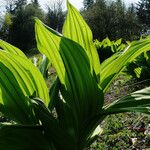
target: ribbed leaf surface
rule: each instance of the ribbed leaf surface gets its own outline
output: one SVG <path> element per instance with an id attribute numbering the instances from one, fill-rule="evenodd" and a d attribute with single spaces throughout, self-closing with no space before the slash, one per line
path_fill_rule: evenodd
<path id="1" fill-rule="evenodd" d="M 149 114 L 150 114 L 150 87 L 147 88 L 136 92 L 135 92 L 129 95 L 119 99 L 115 101 L 107 106 L 104 107 L 105 111 L 103 112 L 107 114 L 105 115 L 111 114 L 125 112 L 134 112 L 132 111 L 139 112 Z"/>
<path id="2" fill-rule="evenodd" d="M 25 58 L 27 58 L 25 54 L 18 48 L 2 40 L 0 40 L 0 47 L 1 49 L 13 54 L 15 54 L 21 56 Z"/>
<path id="3" fill-rule="evenodd" d="M 68 9 L 68 13 L 66 19 L 66 20 L 63 27 L 63 35 L 73 40 L 82 46 L 86 52 L 89 58 L 91 66 L 92 66 L 97 76 L 100 72 L 100 63 L 99 59 L 98 54 L 94 45 L 93 40 L 93 36 L 91 31 L 89 27 L 86 23 L 83 18 L 74 6 L 72 6 L 68 1 L 67 3 Z"/>
<path id="4" fill-rule="evenodd" d="M 75 42 L 64 37 L 50 29 L 46 27 L 45 29 L 44 25 L 38 20 L 36 20 L 36 37 L 39 50 L 47 56 L 51 61 L 56 70 L 61 83 L 65 85 L 65 89 L 62 88 L 61 93 L 64 98 L 64 103 L 67 114 L 67 116 L 66 117 L 64 112 L 64 120 L 69 121 L 67 122 L 74 120 L 71 124 L 73 126 L 77 126 L 72 129 L 67 127 L 65 128 L 74 134 L 73 131 L 76 127 L 76 136 L 79 136 L 81 127 L 85 123 L 85 119 L 87 122 L 87 118 L 90 118 L 99 112 L 103 104 L 103 95 L 97 84 L 90 71 L 90 66 L 87 55 L 81 46 Z M 68 113 L 69 113 L 71 114 L 69 116 Z"/>
<path id="5" fill-rule="evenodd" d="M 105 66 L 106 67 L 111 63 L 117 59 L 120 55 L 122 53 L 115 53 L 115 54 L 108 58 L 104 61 L 103 62 L 100 67 L 102 71 L 104 68 L 105 70 Z"/>
<path id="6" fill-rule="evenodd" d="M 139 55 L 143 52 L 146 51 L 148 51 L 150 48 L 150 40 L 148 39 L 144 40 L 142 40 L 140 41 L 134 42 L 114 61 L 110 62 L 109 60 L 110 63 L 105 63 L 105 65 L 102 65 L 101 72 L 101 76 L 100 85 L 104 91 L 105 92 L 110 84 L 117 75 L 124 69 L 127 64 L 133 60 Z"/>
<path id="7" fill-rule="evenodd" d="M 29 119 L 29 123 L 32 122 L 30 108 L 28 108 L 28 100 L 24 97 L 26 96 L 28 97 L 33 95 L 39 97 L 44 100 L 46 105 L 48 106 L 49 100 L 48 92 L 45 81 L 44 80 L 42 76 L 38 70 L 31 62 L 26 59 L 22 57 L 5 52 L 1 51 L 0 54 L 0 100 L 0 104 L 4 106 L 4 110 L 0 110 L 4 112 L 5 112 L 6 110 L 9 115 L 18 121 L 23 122 L 21 121 L 28 123 L 28 119 Z M 27 120 L 24 118 L 26 116 Z M 21 115 L 24 116 L 24 117 L 21 117 Z"/>
<path id="8" fill-rule="evenodd" d="M 42 24 L 37 18 L 36 20 L 36 24 L 35 29 L 37 34 L 36 35 L 37 45 L 39 50 L 42 54 L 46 55 L 46 56 L 53 64 L 53 65 L 55 68 L 61 82 L 65 85 L 66 76 L 65 73 L 65 69 L 62 58 L 61 57 L 59 53 L 59 49 L 60 49 L 59 47 L 61 40 L 60 36 L 56 34 L 54 32 L 53 30 L 50 31 L 54 33 L 54 34 L 52 34 L 47 30 L 45 28 Z M 53 42 L 50 42 L 51 41 Z"/>
<path id="9" fill-rule="evenodd" d="M 39 98 L 35 98 L 31 100 L 33 101 L 32 102 L 37 118 L 39 118 L 42 124 L 44 130 L 45 136 L 48 140 L 49 141 L 51 141 L 52 140 L 55 147 L 59 150 L 76 150 L 76 145 L 74 144 L 74 140 L 72 140 L 72 137 L 65 131 L 68 130 L 67 126 L 65 126 L 62 128 L 59 123 L 60 120 L 56 119 L 58 118 L 53 117 L 52 113 L 50 113 L 49 109 L 46 107 L 45 106 Z M 70 119 L 69 117 L 68 120 Z M 65 116 L 64 117 L 65 119 Z"/>

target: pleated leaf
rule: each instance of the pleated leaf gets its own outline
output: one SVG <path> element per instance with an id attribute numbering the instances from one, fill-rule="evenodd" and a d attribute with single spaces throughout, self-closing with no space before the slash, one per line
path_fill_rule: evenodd
<path id="1" fill-rule="evenodd" d="M 111 114 L 119 113 L 124 112 L 139 112 L 143 113 L 150 114 L 150 87 L 143 89 L 130 94 L 131 95 L 128 95 L 115 101 L 112 103 L 104 107 L 104 113 L 108 115 Z"/>
<path id="2" fill-rule="evenodd" d="M 110 57 L 105 60 L 101 65 L 101 67 L 100 65 L 101 70 L 105 69 L 105 67 L 114 61 L 119 57 L 121 53 L 116 53 L 114 54 Z"/>
<path id="3" fill-rule="evenodd" d="M 71 111 L 72 116 L 70 120 L 74 119 L 74 124 L 71 125 L 76 126 L 76 130 L 74 126 L 74 129 L 78 132 L 75 134 L 80 134 L 80 129 L 83 124 L 83 122 L 87 121 L 87 118 L 90 118 L 99 112 L 103 104 L 103 94 L 101 90 L 99 88 L 94 78 L 91 73 L 90 68 L 90 66 L 88 58 L 84 50 L 80 45 L 73 41 L 62 36 L 51 29 L 44 26 L 40 21 L 36 19 L 36 37 L 39 50 L 43 53 L 51 60 L 52 64 L 56 70 L 58 76 L 60 80 L 61 84 L 63 84 L 65 88 L 61 87 L 62 100 L 64 101 Z M 69 121 L 69 118 L 68 118 L 64 116 L 64 121 L 65 119 Z M 66 126 L 66 129 L 70 129 L 69 127 L 67 128 Z"/>
<path id="4" fill-rule="evenodd" d="M 46 84 L 42 76 L 39 71 L 31 62 L 24 58 L 19 56 L 15 55 L 2 51 L 0 53 L 0 103 L 1 107 L 2 105 L 1 111 L 5 112 L 10 116 L 17 121 L 26 123 L 27 124 L 32 122 L 32 114 L 30 111 L 30 107 L 28 108 L 29 102 L 27 98 L 27 97 L 34 96 L 39 97 L 44 100 L 45 103 L 48 107 L 49 99 L 48 90 L 46 86 Z M 23 117 L 20 116 L 25 116 Z"/>
<path id="5" fill-rule="evenodd" d="M 13 54 L 15 54 L 25 58 L 27 58 L 25 54 L 18 48 L 2 40 L 0 40 L 0 47 L 1 49 Z"/>
<path id="6" fill-rule="evenodd" d="M 73 6 L 67 1 L 68 14 L 67 15 L 63 28 L 63 34 L 64 36 L 73 40 L 82 46 L 86 52 L 89 58 L 90 62 L 91 65 L 97 76 L 100 72 L 100 63 L 99 59 L 98 54 L 94 45 L 93 41 L 93 37 L 92 32 L 89 27 L 86 23 L 83 18 L 75 7 Z"/>
<path id="7" fill-rule="evenodd" d="M 39 117 L 44 129 L 45 137 L 50 141 L 52 140 L 54 144 L 55 147 L 59 150 L 59 149 L 64 150 L 70 150 L 68 149 L 76 150 L 74 146 L 77 146 L 74 144 L 74 140 L 72 140 L 72 137 L 67 133 L 65 128 L 68 128 L 66 127 L 62 128 L 59 123 L 60 120 L 56 119 L 58 118 L 53 117 L 52 113 L 49 110 L 39 98 L 35 98 L 31 100 L 34 107 L 35 113 L 38 119 Z M 69 118 L 68 119 L 69 121 Z"/>
<path id="8" fill-rule="evenodd" d="M 118 58 L 111 62 L 109 61 L 111 63 L 105 63 L 104 65 L 102 64 L 101 72 L 100 77 L 101 75 L 100 85 L 102 88 L 104 92 L 105 92 L 110 84 L 125 67 L 127 65 L 143 52 L 146 51 L 148 51 L 150 48 L 150 40 L 148 39 L 144 40 L 138 41 L 132 43 Z"/>
<path id="9" fill-rule="evenodd" d="M 62 58 L 61 57 L 58 50 L 59 50 L 59 45 L 61 41 L 61 39 L 59 35 L 60 34 L 54 33 L 56 32 L 51 29 L 51 32 L 55 34 L 51 34 L 48 30 L 47 31 L 41 22 L 37 19 L 36 20 L 36 26 L 35 24 L 36 36 L 38 50 L 43 54 L 46 55 L 46 56 L 49 60 L 54 66 L 61 82 L 61 83 L 65 85 L 65 80 L 66 76 L 65 73 L 65 69 Z M 51 43 L 49 42 L 52 41 Z M 58 44 L 55 44 L 56 43 Z"/>
<path id="10" fill-rule="evenodd" d="M 30 126 L 12 125 L 2 125 L 0 128 L 0 150 L 34 150 L 56 150 L 48 142 L 44 136 L 43 132 L 41 128 L 36 126 Z"/>

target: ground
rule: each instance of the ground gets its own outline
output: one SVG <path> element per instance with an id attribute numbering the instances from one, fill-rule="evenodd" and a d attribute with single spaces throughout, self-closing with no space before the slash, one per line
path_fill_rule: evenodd
<path id="1" fill-rule="evenodd" d="M 97 141 L 88 149 L 91 150 L 146 150 L 150 149 L 150 116 L 146 115 L 147 114 L 136 113 L 132 112 L 134 113 L 126 113 L 108 116 L 103 122 L 100 126 L 103 130 L 103 132 L 99 137 Z M 147 83 L 146 81 L 142 82 L 138 82 L 138 81 L 131 79 L 123 74 L 118 77 L 110 87 L 110 88 L 105 95 L 105 103 L 109 103 L 114 100 L 118 98 L 145 87 L 147 87 Z"/>

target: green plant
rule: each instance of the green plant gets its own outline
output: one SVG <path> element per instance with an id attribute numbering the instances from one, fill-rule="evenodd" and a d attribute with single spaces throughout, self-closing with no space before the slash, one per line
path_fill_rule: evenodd
<path id="1" fill-rule="evenodd" d="M 148 82 L 147 82 L 150 78 L 150 50 L 149 52 L 150 48 L 148 51 L 144 52 L 132 61 L 126 68 L 124 72 L 128 75 L 132 77 L 132 79 L 134 79 L 135 81 L 139 81 L 141 82 L 142 80 L 143 84 L 145 82 L 147 86 L 148 84 Z M 149 39 L 150 37 L 150 36 L 142 36 L 141 39 Z"/>
<path id="2" fill-rule="evenodd" d="M 150 78 L 150 52 L 148 51 L 149 52 L 145 52 L 139 56 L 132 62 L 128 65 L 125 71 L 125 73 L 126 73 L 134 78 L 138 81 L 140 81 L 149 80 Z"/>
<path id="3" fill-rule="evenodd" d="M 78 12 L 69 2 L 67 2 L 68 10 L 68 14 L 63 29 L 63 35 L 60 34 L 44 25 L 40 20 L 36 19 L 36 23 L 35 25 L 37 45 L 40 52 L 46 55 L 49 61 L 46 66 L 49 66 L 51 62 L 57 73 L 57 78 L 50 90 L 49 93 L 45 82 L 40 72 L 26 57 L 19 49 L 3 41 L 0 41 L 0 46 L 3 50 L 0 53 L 0 111 L 7 117 L 14 121 L 10 124 L 3 124 L 0 128 L 0 150 L 27 150 L 35 150 L 81 150 L 89 146 L 97 138 L 97 134 L 101 131 L 99 125 L 107 115 L 130 111 L 135 111 L 149 114 L 150 96 L 150 88 L 144 89 L 131 94 L 105 106 L 104 103 L 104 94 L 111 83 L 115 78 L 127 64 L 144 51 L 146 51 L 150 46 L 150 40 L 142 40 L 137 42 L 133 42 L 128 48 L 118 56 L 115 55 L 108 59 L 100 65 L 98 55 L 92 41 L 92 32 Z"/>
<path id="4" fill-rule="evenodd" d="M 101 62 L 102 62 L 113 55 L 114 54 L 118 52 L 120 52 L 124 50 L 127 46 L 127 45 L 122 43 L 122 39 L 118 39 L 117 41 L 110 41 L 110 40 L 109 38 L 105 38 L 102 42 L 100 42 L 97 40 L 95 40 L 94 44 L 98 52 L 99 57 Z M 128 44 L 129 46 L 129 41 Z"/>

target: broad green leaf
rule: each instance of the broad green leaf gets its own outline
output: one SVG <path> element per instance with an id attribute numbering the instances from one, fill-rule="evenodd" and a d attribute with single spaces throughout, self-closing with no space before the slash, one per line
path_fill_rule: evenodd
<path id="1" fill-rule="evenodd" d="M 82 47 L 76 43 L 56 33 L 50 29 L 45 28 L 42 23 L 38 20 L 36 20 L 36 34 L 38 46 L 40 51 L 46 55 L 52 62 L 57 72 L 59 78 L 62 84 L 64 84 L 64 82 L 68 89 L 67 90 L 71 89 L 73 93 L 72 93 L 79 102 L 80 98 L 82 102 L 85 99 L 89 100 L 88 94 L 91 98 L 91 95 L 95 95 L 95 93 L 98 89 L 96 88 L 98 88 L 90 72 L 90 67 L 89 62 L 84 51 Z M 63 69 L 60 67 L 56 67 L 60 64 L 65 67 L 64 68 L 62 73 L 62 75 L 59 71 Z M 60 58 L 60 61 L 56 59 L 56 58 Z M 55 44 L 55 47 L 51 46 Z M 64 75 L 63 79 L 62 76 L 63 73 Z M 90 93 L 87 92 L 89 91 Z"/>
<path id="2" fill-rule="evenodd" d="M 35 28 L 36 32 L 36 37 L 38 50 L 43 54 L 47 56 L 46 57 L 50 60 L 48 61 L 51 61 L 55 68 L 61 82 L 61 83 L 65 85 L 65 81 L 66 77 L 65 73 L 65 69 L 62 58 L 61 57 L 58 50 L 59 49 L 59 45 L 61 41 L 61 39 L 59 35 L 55 33 L 56 34 L 51 34 L 54 33 L 54 32 L 55 31 L 51 30 L 52 33 L 51 33 L 47 30 L 45 28 L 41 22 L 37 19 L 36 20 Z"/>
<path id="3" fill-rule="evenodd" d="M 2 125 L 0 128 L 0 150 L 56 150 L 52 148 L 52 144 L 51 146 L 46 139 L 43 133 L 42 127 L 38 126 L 30 126 L 12 125 Z"/>
<path id="4" fill-rule="evenodd" d="M 1 49 L 13 54 L 15 54 L 25 58 L 27 58 L 25 54 L 18 48 L 2 40 L 0 40 L 0 47 Z"/>
<path id="5" fill-rule="evenodd" d="M 120 55 L 122 53 L 116 53 L 107 59 L 102 63 L 100 69 L 101 67 L 101 70 L 105 69 L 105 67 L 106 67 L 111 63 L 117 59 Z"/>
<path id="6" fill-rule="evenodd" d="M 128 63 L 132 61 L 143 52 L 146 51 L 148 51 L 150 48 L 150 41 L 149 39 L 138 41 L 132 43 L 131 45 L 127 47 L 125 51 L 114 61 L 110 62 L 109 64 L 105 65 L 105 68 L 103 64 L 101 70 L 101 75 L 100 73 L 101 78 L 100 85 L 102 88 L 104 92 L 105 92 L 110 84 L 116 77 L 125 67 L 125 66 L 129 64 Z"/>
<path id="7" fill-rule="evenodd" d="M 99 59 L 98 54 L 94 45 L 93 41 L 93 37 L 92 32 L 89 27 L 86 23 L 83 18 L 75 7 L 73 6 L 67 1 L 68 10 L 68 14 L 67 15 L 66 20 L 63 27 L 63 35 L 73 40 L 82 46 L 86 52 L 89 58 L 90 62 L 90 63 L 96 74 L 97 75 L 99 75 L 100 71 L 100 63 Z"/>
<path id="8" fill-rule="evenodd" d="M 27 97 L 33 96 L 39 97 L 44 100 L 45 103 L 48 107 L 49 99 L 48 90 L 46 86 L 46 84 L 42 76 L 38 70 L 28 59 L 2 51 L 0 53 L 0 82 L 0 97 L 1 111 L 5 112 L 6 113 L 14 119 L 15 119 L 20 122 L 23 122 L 28 123 L 32 122 L 32 114 L 29 106 L 29 102 Z M 26 117 L 27 118 L 20 117 L 22 116 Z"/>
<path id="9" fill-rule="evenodd" d="M 139 112 L 143 113 L 150 114 L 150 87 L 143 89 L 139 91 L 134 92 L 129 95 L 119 99 L 108 105 L 104 107 L 104 113 L 108 115 L 111 114 L 125 112 Z"/>
<path id="10" fill-rule="evenodd" d="M 87 56 L 84 50 L 80 45 L 73 41 L 64 37 L 56 32 L 49 28 L 44 26 L 39 20 L 36 20 L 36 37 L 39 50 L 48 57 L 54 67 L 55 68 L 61 83 L 60 94 L 62 95 L 63 107 L 64 105 L 66 110 L 63 111 L 69 110 L 70 115 L 64 115 L 64 120 L 68 120 L 68 125 L 69 126 L 65 126 L 67 123 L 64 126 L 68 133 L 72 132 L 75 136 L 82 136 L 80 129 L 83 130 L 83 126 L 87 125 L 87 117 L 90 122 L 90 119 L 99 112 L 102 107 L 103 103 L 103 94 L 96 83 L 95 79 L 91 73 L 89 61 Z M 71 120 L 74 122 L 69 122 Z"/>
<path id="11" fill-rule="evenodd" d="M 62 128 L 59 123 L 60 119 L 59 121 L 58 119 L 53 117 L 49 110 L 39 98 L 36 98 L 32 99 L 32 102 L 37 118 L 39 118 L 41 122 L 44 129 L 45 137 L 50 141 L 52 140 L 54 144 L 54 145 L 57 149 L 66 150 L 70 150 L 68 149 L 75 150 L 76 150 L 76 144 L 72 138 L 66 131 L 68 129 L 64 129 L 67 127 Z"/>

